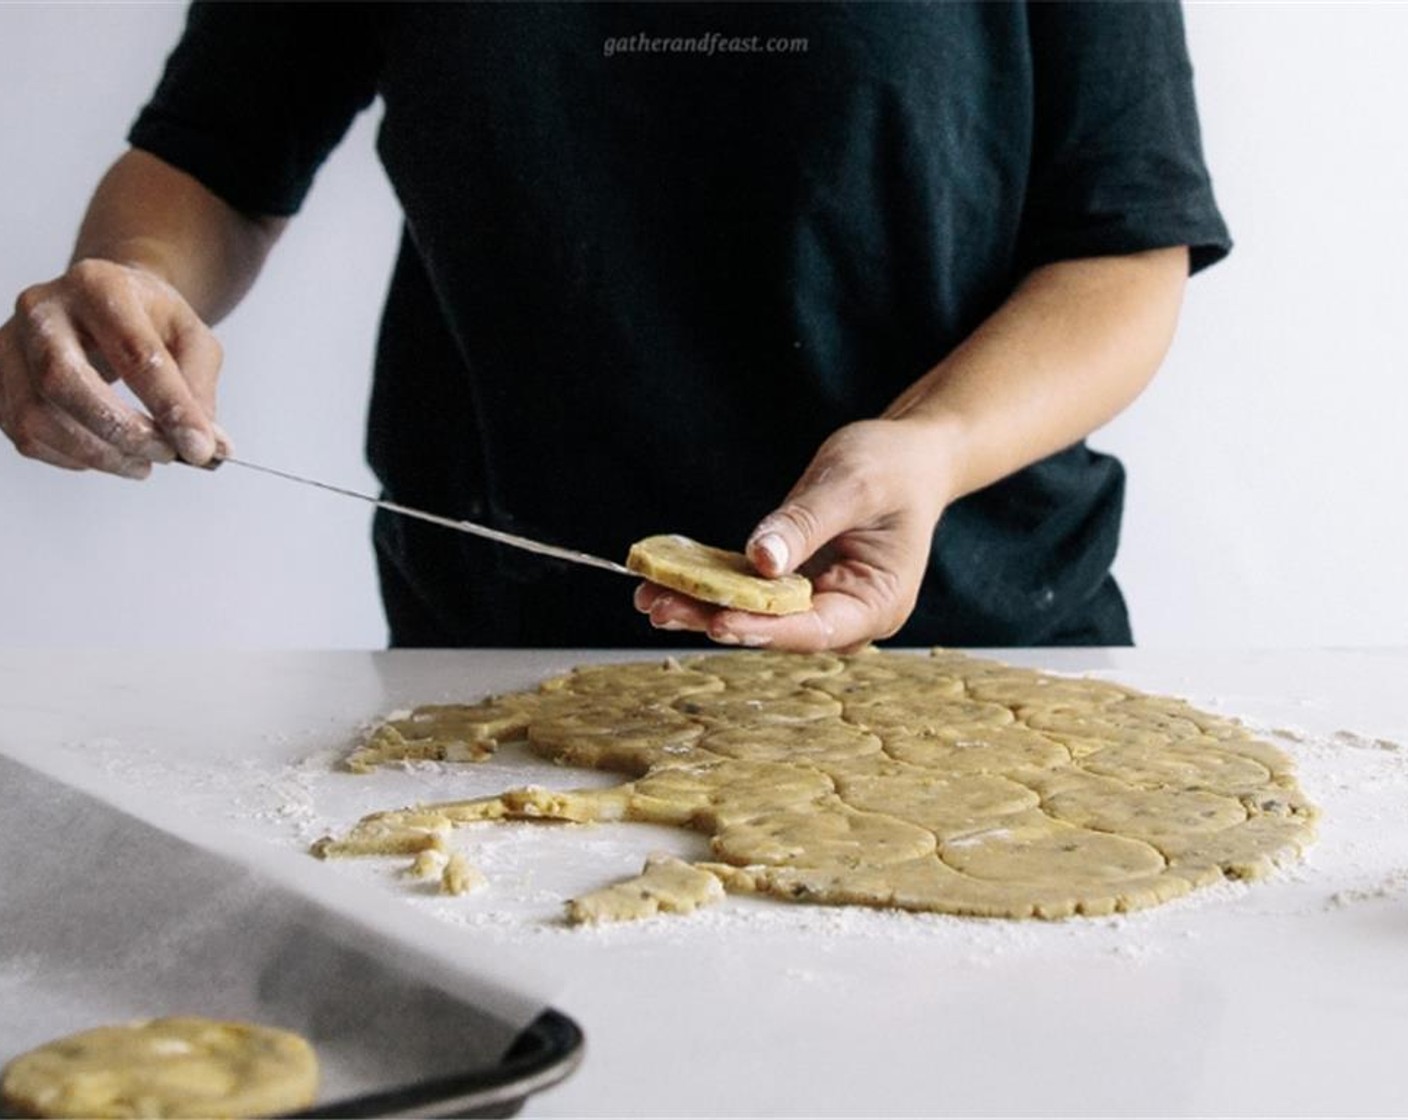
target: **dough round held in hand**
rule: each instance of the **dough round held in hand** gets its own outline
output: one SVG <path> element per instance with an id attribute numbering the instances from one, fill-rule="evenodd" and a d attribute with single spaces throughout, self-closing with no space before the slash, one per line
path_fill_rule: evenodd
<path id="1" fill-rule="evenodd" d="M 312 1106 L 318 1086 L 318 1063 L 309 1042 L 291 1032 L 248 1023 L 224 1022 L 198 1017 L 173 1017 L 99 1027 L 52 1041 L 14 1059 L 5 1068 L 0 1093 L 7 1114 L 36 1117 L 254 1117 L 288 1113 Z"/>
<path id="2" fill-rule="evenodd" d="M 669 534 L 649 537 L 632 545 L 626 563 L 627 567 L 650 581 L 716 605 L 764 614 L 781 615 L 803 612 L 812 608 L 811 582 L 797 573 L 772 579 L 760 576 L 743 554 L 707 546 L 680 535 Z"/>

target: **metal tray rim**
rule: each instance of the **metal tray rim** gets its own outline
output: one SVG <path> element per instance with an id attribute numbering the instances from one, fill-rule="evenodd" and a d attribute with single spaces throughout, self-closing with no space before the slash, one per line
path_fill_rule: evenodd
<path id="1" fill-rule="evenodd" d="M 502 1061 L 491 1069 L 456 1074 L 320 1105 L 288 1115 L 287 1120 L 311 1120 L 315 1118 L 422 1117 L 495 1117 L 515 1115 L 529 1096 L 555 1085 L 571 1074 L 583 1060 L 585 1037 L 578 1023 L 552 1007 L 542 1013 L 520 1034 Z"/>

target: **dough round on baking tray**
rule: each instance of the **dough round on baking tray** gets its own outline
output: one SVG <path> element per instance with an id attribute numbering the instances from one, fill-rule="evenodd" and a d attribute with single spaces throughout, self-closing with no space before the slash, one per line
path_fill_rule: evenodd
<path id="1" fill-rule="evenodd" d="M 314 1102 L 318 1081 L 317 1058 L 308 1042 L 292 1032 L 247 1023 L 218 1021 L 199 1017 L 170 1017 L 95 1028 L 52 1041 L 13 1059 L 4 1069 L 0 1092 L 5 1108 L 18 1115 L 37 1117 L 252 1117 L 280 1114 L 306 1108 Z"/>
<path id="2" fill-rule="evenodd" d="M 681 535 L 668 534 L 645 538 L 632 546 L 625 565 L 646 579 L 704 601 L 730 608 L 775 615 L 798 613 L 811 609 L 811 583 L 803 576 L 794 573 L 771 580 L 758 575 L 744 555 L 701 544 Z"/>

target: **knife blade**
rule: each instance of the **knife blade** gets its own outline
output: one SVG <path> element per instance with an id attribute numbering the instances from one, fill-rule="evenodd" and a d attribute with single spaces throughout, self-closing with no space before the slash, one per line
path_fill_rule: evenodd
<path id="1" fill-rule="evenodd" d="M 246 460 L 226 456 L 212 460 L 203 468 L 212 471 L 225 464 L 229 464 L 314 488 L 362 501 L 397 514 L 435 524 L 530 552 L 640 579 L 639 575 L 621 564 L 584 552 L 542 542 L 465 520 L 454 519 L 404 505 Z"/>

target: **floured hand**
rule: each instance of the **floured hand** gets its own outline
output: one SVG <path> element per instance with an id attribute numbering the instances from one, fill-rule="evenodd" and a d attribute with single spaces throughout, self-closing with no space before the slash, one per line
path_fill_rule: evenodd
<path id="1" fill-rule="evenodd" d="M 715 606 L 648 582 L 636 591 L 634 603 L 659 629 L 699 631 L 721 644 L 803 651 L 852 650 L 893 634 L 907 621 L 916 601 L 939 515 L 950 496 L 948 463 L 953 450 L 932 422 L 902 419 L 865 421 L 845 426 L 828 439 L 782 505 L 759 524 L 749 539 L 747 555 L 760 574 L 772 578 L 799 571 L 810 578 L 813 588 L 812 610 L 777 617 Z"/>

